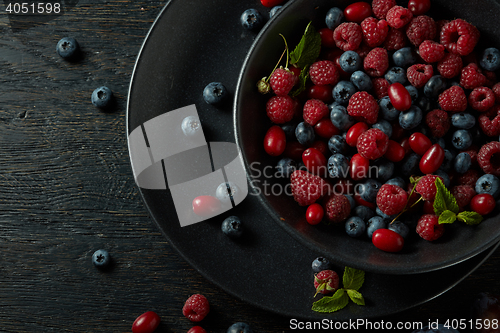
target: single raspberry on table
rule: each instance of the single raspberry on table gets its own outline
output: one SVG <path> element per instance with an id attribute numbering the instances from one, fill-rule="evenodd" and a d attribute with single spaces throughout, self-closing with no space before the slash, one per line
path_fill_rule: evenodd
<path id="1" fill-rule="evenodd" d="M 480 112 L 484 112 L 490 109 L 495 103 L 495 96 L 493 92 L 490 88 L 484 87 L 475 87 L 469 95 L 468 101 L 470 106 L 474 109 Z"/>
<path id="2" fill-rule="evenodd" d="M 270 78 L 269 82 L 271 87 L 276 95 L 281 96 L 287 95 L 291 90 L 297 81 L 297 78 L 294 73 L 286 69 L 281 68 L 277 68 L 273 73 Z"/>
<path id="3" fill-rule="evenodd" d="M 436 138 L 440 138 L 444 136 L 449 130 L 451 125 L 451 121 L 448 115 L 445 111 L 438 109 L 434 109 L 436 110 L 431 111 L 426 115 L 425 120 L 426 125 L 428 126 L 431 132 L 432 136 Z"/>
<path id="4" fill-rule="evenodd" d="M 422 59 L 428 63 L 432 63 L 440 61 L 444 56 L 445 54 L 445 50 L 444 46 L 432 40 L 424 40 L 419 46 L 419 54 Z"/>
<path id="5" fill-rule="evenodd" d="M 363 62 L 364 69 L 367 74 L 373 77 L 379 77 L 384 75 L 387 70 L 389 66 L 389 60 L 387 50 L 382 48 L 378 47 L 373 49 L 368 53 Z"/>
<path id="6" fill-rule="evenodd" d="M 375 18 L 371 17 L 368 17 L 361 22 L 361 26 L 363 35 L 363 39 L 366 44 L 370 47 L 375 47 L 381 45 L 385 40 L 388 34 L 389 26 L 387 22 L 383 19 L 379 21 Z"/>
<path id="7" fill-rule="evenodd" d="M 468 171 L 458 177 L 456 180 L 457 185 L 468 185 L 474 187 L 476 183 L 480 176 L 479 175 L 478 171 L 474 169 L 469 169 Z"/>
<path id="8" fill-rule="evenodd" d="M 349 100 L 349 103 L 347 107 L 347 111 L 349 115 L 360 121 L 364 121 L 371 125 L 376 123 L 378 118 L 379 106 L 377 102 L 373 96 L 365 91 L 359 91 L 354 93 Z"/>
<path id="9" fill-rule="evenodd" d="M 334 293 L 338 289 L 339 285 L 339 278 L 338 274 L 334 271 L 330 270 L 324 270 L 314 275 L 314 286 L 316 290 L 316 293 L 320 293 L 326 295 Z"/>
<path id="10" fill-rule="evenodd" d="M 478 161 L 479 165 L 484 172 L 488 174 L 492 174 L 496 176 L 500 176 L 500 142 L 496 141 L 493 141 L 482 146 L 478 154 Z"/>
<path id="11" fill-rule="evenodd" d="M 486 78 L 481 72 L 478 66 L 474 63 L 470 63 L 462 69 L 460 77 L 460 85 L 466 89 L 473 89 L 477 87 L 482 86 L 486 83 Z"/>
<path id="12" fill-rule="evenodd" d="M 388 215 L 392 215 L 400 213 L 404 208 L 408 200 L 408 196 L 405 190 L 400 187 L 396 185 L 384 184 L 379 190 L 376 197 L 376 201 L 377 205 L 382 212 Z"/>
<path id="13" fill-rule="evenodd" d="M 463 89 L 459 86 L 452 86 L 441 93 L 438 98 L 438 102 L 442 110 L 446 111 L 455 112 L 462 112 L 466 110 L 467 106 L 467 98 Z"/>
<path id="14" fill-rule="evenodd" d="M 291 188 L 292 194 L 295 200 L 301 206 L 307 206 L 312 204 L 325 195 L 329 193 L 329 186 L 327 182 L 320 177 L 303 170 L 297 170 L 292 173 L 290 180 L 291 182 Z"/>
<path id="15" fill-rule="evenodd" d="M 500 82 L 498 83 L 497 83 L 491 88 L 494 94 L 496 103 L 500 104 Z"/>
<path id="16" fill-rule="evenodd" d="M 371 160 L 375 160 L 383 156 L 387 151 L 389 143 L 389 139 L 387 135 L 379 129 L 373 128 L 362 133 L 358 138 L 356 146 L 359 154 L 365 158 Z"/>
<path id="17" fill-rule="evenodd" d="M 449 79 L 459 75 L 461 72 L 463 67 L 463 63 L 462 59 L 459 55 L 452 53 L 446 53 L 443 58 L 439 61 L 437 65 L 437 69 L 440 75 L 444 77 Z"/>
<path id="18" fill-rule="evenodd" d="M 417 224 L 416 231 L 420 237 L 428 241 L 432 241 L 436 240 L 441 237 L 444 233 L 444 225 L 438 223 L 439 217 L 433 214 L 425 214 L 419 219 Z"/>
<path id="19" fill-rule="evenodd" d="M 326 200 L 325 206 L 325 213 L 329 222 L 334 223 L 340 223 L 347 219 L 350 215 L 351 207 L 349 200 L 345 195 L 333 194 Z"/>
<path id="20" fill-rule="evenodd" d="M 434 201 L 436 195 L 437 189 L 435 183 L 435 182 L 438 177 L 442 180 L 443 179 L 439 176 L 433 175 L 424 175 L 418 182 L 416 186 L 415 191 L 421 195 L 424 199 L 430 201 Z"/>
<path id="21" fill-rule="evenodd" d="M 267 115 L 273 123 L 278 124 L 282 124 L 292 120 L 296 108 L 296 104 L 290 96 L 286 95 L 284 96 L 274 96 L 270 98 L 266 104 L 266 111 Z"/>
<path id="22" fill-rule="evenodd" d="M 437 29 L 435 21 L 430 17 L 426 15 L 422 15 L 415 17 L 411 20 L 406 29 L 406 34 L 410 42 L 417 47 L 426 40 L 434 40 L 437 34 Z"/>
<path id="23" fill-rule="evenodd" d="M 491 109 L 479 115 L 478 120 L 479 125 L 484 134 L 490 137 L 500 136 L 500 105 L 494 105 Z"/>
<path id="24" fill-rule="evenodd" d="M 193 322 L 198 322 L 204 319 L 209 312 L 210 308 L 209 303 L 205 296 L 198 294 L 194 294 L 187 299 L 182 309 L 183 315 Z"/>
<path id="25" fill-rule="evenodd" d="M 389 24 L 392 27 L 398 29 L 403 27 L 409 23 L 412 20 L 413 16 L 412 12 L 408 9 L 401 6 L 392 6 L 394 7 L 390 8 L 386 15 L 386 20 Z"/>
<path id="26" fill-rule="evenodd" d="M 397 5 L 395 0 L 373 0 L 372 3 L 372 10 L 374 15 L 379 19 L 385 19 L 388 11 L 393 7 Z"/>
<path id="27" fill-rule="evenodd" d="M 471 53 L 479 40 L 479 32 L 476 27 L 462 19 L 456 19 L 451 21 L 443 26 L 440 32 L 440 43 L 444 45 L 448 52 L 458 54 L 462 56 L 465 56 Z"/>
<path id="28" fill-rule="evenodd" d="M 360 25 L 356 23 L 352 22 L 344 22 L 339 25 L 334 31 L 334 37 L 335 43 L 337 47 L 344 51 L 352 50 L 356 50 L 360 45 L 362 41 L 363 37 L 362 29 Z"/>
<path id="29" fill-rule="evenodd" d="M 406 34 L 401 30 L 390 27 L 389 31 L 383 45 L 384 48 L 389 51 L 395 51 L 400 49 L 406 46 L 407 41 Z"/>
<path id="30" fill-rule="evenodd" d="M 305 102 L 303 109 L 303 117 L 306 123 L 310 124 L 312 126 L 316 125 L 322 118 L 326 117 L 329 113 L 329 109 L 327 105 L 323 101 L 316 99 L 310 99 Z"/>
<path id="31" fill-rule="evenodd" d="M 454 196 L 461 211 L 465 209 L 465 208 L 470 202 L 473 197 L 476 193 L 473 187 L 468 185 L 457 185 L 459 186 L 454 186 L 451 190 L 452 195 Z"/>
<path id="32" fill-rule="evenodd" d="M 372 86 L 373 86 L 372 90 L 375 95 L 377 99 L 381 99 L 386 96 L 388 96 L 388 89 L 390 85 L 390 83 L 384 78 L 376 78 L 372 79 Z"/>
<path id="33" fill-rule="evenodd" d="M 414 64 L 407 69 L 407 78 L 411 85 L 419 89 L 423 87 L 429 80 L 433 75 L 433 69 L 432 65 L 426 64 Z"/>
<path id="34" fill-rule="evenodd" d="M 340 74 L 337 67 L 334 62 L 327 60 L 322 60 L 314 63 L 310 66 L 309 71 L 311 81 L 316 85 L 336 85 L 339 80 Z"/>

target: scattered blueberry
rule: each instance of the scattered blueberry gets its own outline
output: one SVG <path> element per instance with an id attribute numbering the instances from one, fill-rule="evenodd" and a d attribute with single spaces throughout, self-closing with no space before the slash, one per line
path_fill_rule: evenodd
<path id="1" fill-rule="evenodd" d="M 340 8 L 334 7 L 330 9 L 329 9 L 326 15 L 325 19 L 325 23 L 328 28 L 334 31 L 336 27 L 341 24 L 344 18 L 343 10 L 340 9 Z"/>
<path id="2" fill-rule="evenodd" d="M 424 113 L 426 113 L 434 109 L 433 103 L 430 99 L 425 96 L 420 96 L 414 104 L 420 108 Z"/>
<path id="3" fill-rule="evenodd" d="M 399 67 L 407 67 L 417 62 L 417 57 L 415 53 L 412 49 L 411 47 L 405 47 L 400 49 L 395 52 L 394 53 L 392 57 L 394 64 Z"/>
<path id="4" fill-rule="evenodd" d="M 433 144 L 437 143 L 438 144 L 442 147 L 441 148 L 445 149 L 446 147 L 446 143 L 445 139 L 441 137 L 441 138 L 434 139 L 432 140 Z"/>
<path id="5" fill-rule="evenodd" d="M 401 172 L 404 176 L 408 177 L 415 173 L 416 169 L 417 170 L 420 159 L 419 155 L 415 153 L 410 153 L 410 154 L 406 156 L 403 160 L 401 166 L 400 164 Z"/>
<path id="6" fill-rule="evenodd" d="M 350 115 L 349 116 L 345 107 L 341 105 L 333 105 L 335 106 L 331 107 L 330 118 L 334 126 L 340 130 L 344 131 L 351 127 L 354 123 L 353 119 Z"/>
<path id="7" fill-rule="evenodd" d="M 259 30 L 263 25 L 264 23 L 264 19 L 263 17 L 258 10 L 251 8 L 253 9 L 248 9 L 243 12 L 240 18 L 240 21 L 243 27 L 248 30 L 255 31 Z"/>
<path id="8" fill-rule="evenodd" d="M 438 169 L 434 174 L 441 177 L 444 185 L 445 185 L 448 189 L 451 183 L 450 177 L 449 177 L 448 173 L 440 169 Z"/>
<path id="9" fill-rule="evenodd" d="M 231 203 L 231 199 L 232 197 L 234 201 L 240 194 L 240 191 L 238 186 L 232 182 L 230 180 L 229 182 L 225 182 L 220 184 L 217 188 L 215 193 L 216 197 L 221 203 L 225 204 L 229 204 Z"/>
<path id="10" fill-rule="evenodd" d="M 228 329 L 226 333 L 253 333 L 253 331 L 250 326 L 246 323 L 242 322 L 238 322 L 233 324 L 228 328 Z"/>
<path id="11" fill-rule="evenodd" d="M 463 150 L 469 148 L 472 144 L 472 138 L 470 134 L 467 130 L 458 130 L 453 133 L 451 141 L 453 146 L 457 149 L 459 150 Z"/>
<path id="12" fill-rule="evenodd" d="M 388 215 L 381 211 L 379 207 L 376 207 L 375 211 L 377 215 L 381 217 L 388 223 L 395 219 L 397 215 L 398 214 L 392 215 Z"/>
<path id="13" fill-rule="evenodd" d="M 414 128 L 418 126 L 421 122 L 423 117 L 422 112 L 420 108 L 414 105 L 413 105 L 406 111 L 404 111 L 399 114 L 399 123 L 402 128 L 406 130 L 409 130 Z"/>
<path id="14" fill-rule="evenodd" d="M 405 87 L 406 89 L 410 94 L 412 101 L 414 104 L 418 101 L 419 97 L 419 93 L 417 88 L 411 85 L 406 85 Z"/>
<path id="15" fill-rule="evenodd" d="M 495 198 L 497 198 L 500 193 L 500 179 L 495 176 L 491 174 L 485 174 L 478 179 L 475 185 L 475 190 L 477 194 L 486 193 L 490 194 Z"/>
<path id="16" fill-rule="evenodd" d="M 373 85 L 371 79 L 365 72 L 361 71 L 358 70 L 351 74 L 350 80 L 357 89 L 361 91 L 368 91 L 372 89 Z"/>
<path id="17" fill-rule="evenodd" d="M 392 126 L 388 121 L 384 120 L 380 120 L 371 127 L 379 129 L 383 132 L 390 138 L 392 135 Z"/>
<path id="18" fill-rule="evenodd" d="M 269 18 L 271 18 L 276 15 L 277 11 L 283 7 L 280 5 L 279 5 L 277 6 L 272 7 L 269 13 Z"/>
<path id="19" fill-rule="evenodd" d="M 464 153 L 459 153 L 455 158 L 454 165 L 454 169 L 457 173 L 462 174 L 466 172 L 470 169 L 472 163 L 470 155 L 468 153 L 462 152 Z"/>
<path id="20" fill-rule="evenodd" d="M 400 114 L 400 110 L 399 112 L 392 104 L 389 97 L 387 96 L 386 96 L 381 99 L 380 98 L 379 105 L 381 114 L 384 119 L 388 121 L 392 121 L 398 118 Z"/>
<path id="21" fill-rule="evenodd" d="M 386 228 L 387 225 L 383 218 L 379 216 L 374 216 L 367 221 L 366 225 L 366 229 L 368 237 L 371 239 L 374 232 L 379 229 Z"/>
<path id="22" fill-rule="evenodd" d="M 337 153 L 342 154 L 346 152 L 348 148 L 348 146 L 345 139 L 342 135 L 334 135 L 329 139 L 328 143 L 328 147 L 332 154 L 336 154 Z"/>
<path id="23" fill-rule="evenodd" d="M 348 199 L 350 204 L 350 208 L 353 209 L 356 207 L 357 207 L 356 201 L 354 199 L 352 195 L 349 195 L 345 194 L 344 196 Z"/>
<path id="24" fill-rule="evenodd" d="M 360 206 L 355 207 L 353 211 L 353 215 L 359 217 L 365 221 L 367 221 L 370 219 L 375 216 L 375 215 L 372 209 L 366 206 L 364 206 L 360 205 Z"/>
<path id="25" fill-rule="evenodd" d="M 196 116 L 189 116 L 185 118 L 184 118 L 181 124 L 181 128 L 184 134 L 189 137 L 195 136 L 197 134 L 201 132 L 201 124 L 199 120 Z"/>
<path id="26" fill-rule="evenodd" d="M 436 98 L 447 88 L 447 84 L 446 79 L 445 79 L 440 75 L 436 75 L 431 77 L 424 87 L 424 92 L 425 96 L 432 98 Z"/>
<path id="27" fill-rule="evenodd" d="M 113 99 L 113 94 L 111 90 L 107 87 L 103 86 L 94 90 L 92 94 L 91 99 L 93 105 L 98 108 L 104 109 L 108 108 L 111 104 Z"/>
<path id="28" fill-rule="evenodd" d="M 60 56 L 65 59 L 70 59 L 74 58 L 77 54 L 79 50 L 79 45 L 77 41 L 73 38 L 71 37 L 64 37 L 57 43 L 56 50 L 59 55 Z"/>
<path id="29" fill-rule="evenodd" d="M 362 183 L 361 183 L 357 185 L 359 193 L 362 199 L 368 202 L 375 202 L 378 191 L 382 185 L 380 182 L 370 179 Z"/>
<path id="30" fill-rule="evenodd" d="M 215 105 L 220 103 L 226 98 L 227 94 L 227 90 L 223 84 L 219 82 L 211 82 L 204 88 L 203 93 L 203 97 L 206 103 L 209 104 Z"/>
<path id="31" fill-rule="evenodd" d="M 300 144 L 308 146 L 314 142 L 315 136 L 314 128 L 310 125 L 304 122 L 300 122 L 297 126 L 295 130 L 295 135 L 297 139 L 297 140 Z"/>
<path id="32" fill-rule="evenodd" d="M 400 235 L 404 238 L 406 238 L 408 235 L 410 231 L 409 227 L 404 223 L 400 221 L 394 221 L 388 225 L 388 229 L 394 231 Z"/>
<path id="33" fill-rule="evenodd" d="M 347 234 L 352 237 L 359 237 L 364 234 L 366 230 L 366 225 L 362 218 L 356 216 L 352 216 L 346 221 L 345 225 L 345 229 Z"/>
<path id="34" fill-rule="evenodd" d="M 328 270 L 332 268 L 332 265 L 329 260 L 323 257 L 317 257 L 312 263 L 312 269 L 314 273 L 318 273 L 324 270 Z"/>
<path id="35" fill-rule="evenodd" d="M 95 267 L 100 268 L 105 268 L 109 266 L 111 262 L 111 258 L 108 252 L 109 251 L 103 250 L 105 249 L 100 249 L 96 251 L 95 251 L 92 256 L 92 261 Z"/>
<path id="36" fill-rule="evenodd" d="M 384 77 L 387 81 L 391 84 L 398 82 L 404 85 L 405 84 L 407 80 L 406 75 L 406 71 L 401 67 L 391 67 L 386 73 Z"/>
<path id="37" fill-rule="evenodd" d="M 339 64 L 342 69 L 343 70 L 348 73 L 352 73 L 360 69 L 362 65 L 362 62 L 361 58 L 357 52 L 353 51 L 346 51 L 340 56 L 339 60 Z"/>
<path id="38" fill-rule="evenodd" d="M 491 47 L 484 50 L 480 59 L 479 64 L 482 68 L 488 71 L 495 71 L 499 69 L 500 67 L 500 51 L 496 48 Z"/>
<path id="39" fill-rule="evenodd" d="M 451 116 L 451 122 L 454 127 L 461 129 L 470 129 L 475 126 L 476 121 L 475 117 L 469 113 L 465 113 L 461 112 L 463 113 L 456 113 Z"/>
<path id="40" fill-rule="evenodd" d="M 402 177 L 396 177 L 395 178 L 389 179 L 385 184 L 395 185 L 400 187 L 401 188 L 405 189 L 406 188 L 406 184 Z"/>
<path id="41" fill-rule="evenodd" d="M 349 162 L 347 158 L 343 155 L 338 153 L 329 157 L 327 165 L 329 174 L 332 178 L 338 178 L 342 179 L 347 177 L 349 173 Z"/>
<path id="42" fill-rule="evenodd" d="M 446 172 L 448 172 L 450 171 L 454 164 L 455 154 L 451 151 L 447 149 L 444 149 L 445 154 L 443 162 L 440 167 L 440 169 Z"/>
<path id="43" fill-rule="evenodd" d="M 276 175 L 283 178 L 290 178 L 291 174 L 295 171 L 297 167 L 296 163 L 293 159 L 289 158 L 283 158 L 278 161 L 276 169 L 277 169 L 277 173 Z"/>
<path id="44" fill-rule="evenodd" d="M 387 181 L 389 179 L 393 176 L 394 172 L 394 163 L 388 160 L 384 159 L 380 159 L 376 161 L 375 161 L 373 165 L 376 166 L 376 173 L 375 178 L 383 182 Z"/>
<path id="45" fill-rule="evenodd" d="M 342 105 L 347 105 L 351 96 L 356 92 L 356 87 L 349 81 L 341 81 L 333 88 L 332 95 L 333 97 L 336 102 Z"/>
<path id="46" fill-rule="evenodd" d="M 243 227 L 241 221 L 238 217 L 234 216 L 230 216 L 223 221 L 221 227 L 222 232 L 226 235 L 231 238 L 240 238 L 243 233 Z"/>

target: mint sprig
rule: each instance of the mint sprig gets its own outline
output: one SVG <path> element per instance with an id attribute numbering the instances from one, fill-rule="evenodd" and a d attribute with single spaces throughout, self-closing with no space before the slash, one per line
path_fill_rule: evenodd
<path id="1" fill-rule="evenodd" d="M 311 65 L 318 57 L 320 53 L 321 49 L 321 37 L 312 24 L 312 22 L 309 22 L 301 39 L 295 48 L 290 54 L 290 63 L 296 67 L 303 69 Z"/>
<path id="2" fill-rule="evenodd" d="M 343 278 L 343 288 L 339 288 L 332 296 L 325 296 L 313 303 L 312 308 L 313 311 L 324 313 L 331 313 L 342 309 L 348 305 L 350 298 L 356 305 L 365 305 L 365 301 L 361 293 L 358 291 L 364 283 L 364 278 L 365 274 L 363 271 L 349 267 L 345 267 Z"/>

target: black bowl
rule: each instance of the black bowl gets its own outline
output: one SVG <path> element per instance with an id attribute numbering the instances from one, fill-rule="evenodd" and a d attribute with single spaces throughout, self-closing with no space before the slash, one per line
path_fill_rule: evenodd
<path id="1" fill-rule="evenodd" d="M 263 148 L 263 138 L 268 128 L 272 125 L 265 112 L 265 104 L 270 95 L 261 95 L 256 88 L 256 82 L 271 72 L 284 49 L 284 43 L 279 34 L 284 34 L 291 49 L 296 45 L 310 20 L 318 28 L 323 27 L 325 14 L 328 9 L 335 6 L 343 9 L 353 1 L 307 0 L 298 0 L 287 3 L 275 18 L 264 27 L 257 37 L 244 62 L 239 78 L 234 107 L 234 123 L 237 143 L 240 149 L 251 186 L 251 195 L 256 195 L 272 219 L 297 239 L 309 247 L 322 253 L 337 263 L 377 273 L 396 274 L 408 274 L 428 272 L 457 264 L 485 250 L 496 242 L 500 236 L 500 223 L 497 212 L 477 226 L 468 226 L 459 222 L 446 226 L 445 235 L 437 241 L 429 242 L 422 239 L 412 230 L 403 250 L 398 253 L 387 253 L 376 248 L 367 237 L 357 239 L 349 237 L 345 232 L 343 226 L 309 225 L 305 220 L 305 208 L 298 205 L 291 196 L 279 192 L 287 183 L 269 176 L 274 173 L 274 168 L 279 158 L 267 156 Z M 450 19 L 461 18 L 477 26 L 481 33 L 481 43 L 478 47 L 499 46 L 500 26 L 496 14 L 500 12 L 500 7 L 497 2 L 485 0 L 460 0 L 444 1 L 432 0 L 432 10 L 427 14 L 436 19 L 446 18 Z"/>

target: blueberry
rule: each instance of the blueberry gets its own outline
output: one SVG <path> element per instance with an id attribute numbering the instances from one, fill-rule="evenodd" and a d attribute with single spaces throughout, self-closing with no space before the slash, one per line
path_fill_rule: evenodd
<path id="1" fill-rule="evenodd" d="M 204 88 L 203 93 L 203 97 L 206 103 L 214 105 L 219 104 L 226 98 L 227 94 L 227 90 L 224 85 L 220 82 L 211 82 Z"/>
<path id="2" fill-rule="evenodd" d="M 462 174 L 469 170 L 471 166 L 471 158 L 469 154 L 464 152 L 463 153 L 459 153 L 455 158 L 454 165 L 454 169 L 457 173 Z"/>
<path id="3" fill-rule="evenodd" d="M 296 141 L 295 130 L 296 128 L 296 124 L 289 124 L 289 123 L 281 126 L 281 127 L 285 133 L 286 137 L 286 141 L 288 142 L 292 141 Z"/>
<path id="4" fill-rule="evenodd" d="M 327 166 L 328 168 L 329 175 L 333 178 L 347 178 L 349 173 L 349 161 L 344 155 L 336 153 L 329 157 Z"/>
<path id="5" fill-rule="evenodd" d="M 342 105 L 347 105 L 351 96 L 356 92 L 356 87 L 349 81 L 341 81 L 333 88 L 332 95 L 333 97 L 336 102 Z"/>
<path id="6" fill-rule="evenodd" d="M 100 250 L 95 251 L 92 256 L 92 261 L 95 267 L 102 269 L 107 267 L 109 266 L 111 262 L 111 258 L 108 252 L 109 251 L 107 251 L 103 249 L 98 249 Z"/>
<path id="7" fill-rule="evenodd" d="M 445 79 L 440 75 L 436 75 L 431 77 L 424 87 L 424 95 L 431 98 L 436 98 L 447 88 L 447 84 L 446 79 Z"/>
<path id="8" fill-rule="evenodd" d="M 446 142 L 444 138 L 436 138 L 438 139 L 433 139 L 432 142 L 434 144 L 436 143 L 440 145 L 441 147 L 441 148 L 445 149 L 446 147 Z"/>
<path id="9" fill-rule="evenodd" d="M 405 87 L 406 89 L 409 93 L 411 97 L 412 101 L 414 104 L 418 101 L 419 97 L 419 93 L 417 88 L 411 85 L 406 85 Z"/>
<path id="10" fill-rule="evenodd" d="M 341 24 L 344 18 L 343 10 L 340 9 L 340 8 L 334 7 L 330 9 L 329 9 L 326 15 L 325 19 L 325 23 L 328 28 L 332 30 L 336 30 L 334 29 Z"/>
<path id="11" fill-rule="evenodd" d="M 74 58 L 77 54 L 80 48 L 78 42 L 73 38 L 69 37 L 65 37 L 58 41 L 56 48 L 56 52 L 63 58 L 69 60 Z"/>
<path id="12" fill-rule="evenodd" d="M 357 216 L 366 221 L 370 219 L 375 216 L 373 210 L 365 206 L 363 206 L 362 205 L 354 208 L 353 213 L 352 215 Z"/>
<path id="13" fill-rule="evenodd" d="M 384 120 L 380 120 L 371 127 L 379 129 L 383 132 L 390 138 L 392 135 L 392 126 L 388 121 Z"/>
<path id="14" fill-rule="evenodd" d="M 243 232 L 243 227 L 240 219 L 236 216 L 230 216 L 223 221 L 221 227 L 222 232 L 226 235 L 231 238 L 238 238 L 242 236 Z"/>
<path id="15" fill-rule="evenodd" d="M 372 89 L 373 85 L 371 79 L 365 72 L 361 71 L 358 70 L 351 74 L 350 80 L 358 90 L 363 91 L 367 91 L 371 89 Z"/>
<path id="16" fill-rule="evenodd" d="M 451 181 L 449 176 L 448 173 L 440 169 L 438 169 L 434 174 L 441 177 L 444 185 L 448 188 L 450 185 Z"/>
<path id="17" fill-rule="evenodd" d="M 215 194 L 216 197 L 221 203 L 226 204 L 231 204 L 231 199 L 236 200 L 241 194 L 241 192 L 238 186 L 234 183 L 230 181 L 222 183 L 217 187 Z"/>
<path id="18" fill-rule="evenodd" d="M 352 237 L 359 237 L 365 233 L 366 229 L 366 225 L 364 221 L 360 217 L 354 216 L 348 219 L 345 224 L 345 229 L 347 234 Z"/>
<path id="19" fill-rule="evenodd" d="M 406 111 L 404 111 L 399 114 L 399 123 L 402 128 L 406 130 L 408 130 L 412 129 L 416 127 L 421 123 L 422 119 L 422 112 L 420 108 L 414 105 L 413 105 Z"/>
<path id="20" fill-rule="evenodd" d="M 387 96 L 386 96 L 379 100 L 380 111 L 383 118 L 388 121 L 392 121 L 397 119 L 399 117 L 400 111 L 397 110 L 392 104 L 389 97 Z"/>
<path id="21" fill-rule="evenodd" d="M 353 209 L 358 206 L 356 204 L 356 203 L 353 197 L 351 196 L 353 195 L 345 195 L 347 194 L 343 195 L 348 199 L 350 204 L 350 208 Z"/>
<path id="22" fill-rule="evenodd" d="M 250 326 L 246 323 L 242 322 L 238 322 L 233 324 L 228 328 L 226 333 L 253 333 L 253 331 Z"/>
<path id="23" fill-rule="evenodd" d="M 472 144 L 472 138 L 470 134 L 467 130 L 458 130 L 453 133 L 452 138 L 451 140 L 454 147 L 459 150 L 463 150 L 469 148 Z"/>
<path id="24" fill-rule="evenodd" d="M 374 232 L 379 229 L 383 229 L 386 228 L 387 224 L 382 217 L 378 216 L 374 216 L 367 221 L 366 226 L 367 236 L 371 239 Z"/>
<path id="25" fill-rule="evenodd" d="M 310 125 L 304 122 L 300 122 L 297 126 L 295 130 L 295 135 L 297 139 L 297 140 L 300 144 L 308 146 L 314 142 L 315 136 L 314 128 Z"/>
<path id="26" fill-rule="evenodd" d="M 445 155 L 443 162 L 440 167 L 440 169 L 446 172 L 449 172 L 453 166 L 455 157 L 455 153 L 454 155 L 453 152 L 447 149 L 444 149 Z"/>
<path id="27" fill-rule="evenodd" d="M 417 62 L 417 57 L 415 53 L 412 49 L 411 47 L 405 47 L 400 49 L 395 52 L 394 53 L 392 57 L 394 64 L 399 67 L 407 67 Z"/>
<path id="28" fill-rule="evenodd" d="M 375 202 L 378 191 L 382 185 L 380 182 L 370 179 L 362 183 L 357 185 L 359 193 L 362 199 L 366 201 L 371 203 Z"/>
<path id="29" fill-rule="evenodd" d="M 381 211 L 379 207 L 378 206 L 375 210 L 376 214 L 384 219 L 387 223 L 391 222 L 395 218 L 397 217 L 397 214 L 393 215 L 388 215 Z"/>
<path id="30" fill-rule="evenodd" d="M 419 107 L 424 113 L 426 113 L 434 109 L 433 101 L 425 96 L 420 96 L 415 103 L 415 105 Z"/>
<path id="31" fill-rule="evenodd" d="M 412 175 L 416 171 L 420 160 L 420 156 L 418 154 L 414 153 L 410 153 L 410 154 L 406 156 L 403 160 L 401 164 L 400 169 L 403 175 L 408 177 Z"/>
<path id="32" fill-rule="evenodd" d="M 377 174 L 376 173 L 376 178 L 381 181 L 384 182 L 391 178 L 393 176 L 394 172 L 394 163 L 385 159 L 380 159 L 376 161 L 375 160 L 374 164 L 375 165 Z"/>
<path id="33" fill-rule="evenodd" d="M 388 229 L 393 231 L 397 233 L 403 237 L 404 238 L 406 238 L 408 235 L 410 231 L 409 227 L 404 223 L 400 221 L 394 221 L 388 225 Z"/>
<path id="34" fill-rule="evenodd" d="M 470 129 L 475 126 L 476 121 L 474 116 L 468 113 L 465 113 L 461 112 L 463 113 L 456 113 L 451 116 L 451 122 L 454 127 L 461 129 Z"/>
<path id="35" fill-rule="evenodd" d="M 196 116 L 189 116 L 185 118 L 184 118 L 181 124 L 181 128 L 185 136 L 192 137 L 200 133 L 201 133 L 201 124 L 199 120 Z"/>
<path id="36" fill-rule="evenodd" d="M 336 105 L 331 108 L 330 117 L 330 118 L 332 122 L 335 127 L 342 131 L 344 131 L 351 127 L 354 123 L 353 119 L 350 115 L 349 116 L 345 107 L 340 105 Z"/>
<path id="37" fill-rule="evenodd" d="M 491 174 L 485 174 L 478 179 L 475 185 L 475 190 L 477 194 L 486 193 L 490 194 L 495 198 L 497 198 L 500 193 L 500 179 L 495 176 Z"/>
<path id="38" fill-rule="evenodd" d="M 324 270 L 328 270 L 332 269 L 332 265 L 329 260 L 323 257 L 317 257 L 312 263 L 312 269 L 314 273 L 318 273 Z"/>
<path id="39" fill-rule="evenodd" d="M 280 5 L 272 7 L 269 13 L 269 18 L 271 18 L 276 15 L 277 11 L 281 9 L 282 7 L 283 6 Z"/>
<path id="40" fill-rule="evenodd" d="M 91 99 L 93 105 L 98 108 L 105 109 L 112 105 L 111 104 L 113 99 L 113 95 L 112 91 L 107 87 L 103 86 L 94 90 L 92 94 Z"/>
<path id="41" fill-rule="evenodd" d="M 395 185 L 400 187 L 401 188 L 405 189 L 406 188 L 406 184 L 402 177 L 396 177 L 386 181 L 385 185 L 386 184 Z"/>
<path id="42" fill-rule="evenodd" d="M 243 12 L 240 18 L 240 21 L 243 27 L 248 30 L 255 31 L 259 30 L 264 24 L 264 18 L 260 13 L 258 10 L 251 8 L 253 9 L 248 9 Z"/>
<path id="43" fill-rule="evenodd" d="M 337 153 L 342 154 L 346 152 L 348 148 L 348 146 L 345 139 L 342 135 L 334 135 L 329 139 L 328 143 L 328 147 L 332 154 L 336 154 Z"/>
<path id="44" fill-rule="evenodd" d="M 287 158 L 283 158 L 278 161 L 276 169 L 276 176 L 284 178 L 290 178 L 291 174 L 295 171 L 297 167 L 296 163 L 293 159 Z"/>
<path id="45" fill-rule="evenodd" d="M 342 69 L 343 70 L 348 73 L 352 73 L 360 69 L 362 64 L 362 62 L 361 58 L 357 52 L 353 51 L 346 51 L 340 56 L 339 60 L 339 64 Z"/>
<path id="46" fill-rule="evenodd" d="M 482 68 L 488 71 L 495 71 L 499 69 L 500 67 L 500 51 L 496 48 L 491 47 L 484 50 L 480 59 L 479 64 Z"/>
<path id="47" fill-rule="evenodd" d="M 406 71 L 401 67 L 391 67 L 386 73 L 384 77 L 387 81 L 391 84 L 398 82 L 404 85 L 406 82 Z"/>

